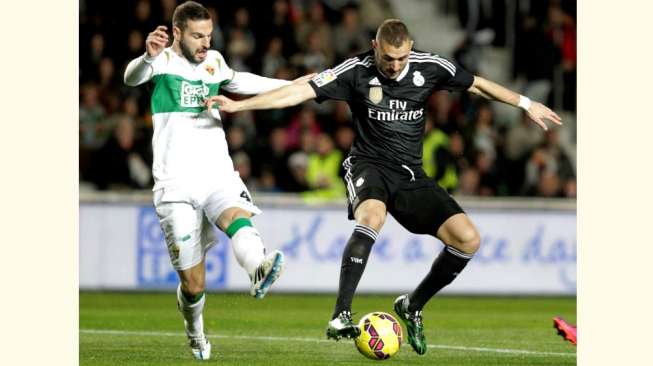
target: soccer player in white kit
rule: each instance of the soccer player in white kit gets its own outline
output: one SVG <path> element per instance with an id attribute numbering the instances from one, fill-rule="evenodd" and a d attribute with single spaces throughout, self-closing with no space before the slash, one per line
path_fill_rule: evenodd
<path id="1" fill-rule="evenodd" d="M 215 223 L 230 239 L 236 259 L 249 275 L 251 280 L 251 296 L 263 298 L 270 286 L 279 276 L 283 268 L 283 254 L 276 250 L 266 255 L 261 237 L 250 221 L 250 217 L 261 212 L 254 204 L 246 187 L 233 167 L 218 110 L 207 110 L 204 103 L 206 98 L 216 95 L 222 89 L 241 94 L 256 94 L 272 90 L 292 83 L 284 80 L 272 79 L 230 69 L 220 52 L 209 49 L 213 24 L 206 7 L 189 0 L 175 8 L 172 21 L 174 39 L 171 47 L 166 48 L 168 40 L 165 26 L 159 26 L 145 39 L 146 54 L 129 62 L 123 79 L 127 85 L 134 86 L 153 81 L 151 104 L 153 124 L 153 175 L 155 182 L 153 189 L 154 203 L 166 241 L 172 264 L 180 278 L 177 294 L 178 309 L 183 315 L 186 333 L 195 359 L 206 360 L 210 358 L 211 346 L 204 333 L 202 314 L 205 302 L 205 254 L 216 242 L 209 223 Z"/>

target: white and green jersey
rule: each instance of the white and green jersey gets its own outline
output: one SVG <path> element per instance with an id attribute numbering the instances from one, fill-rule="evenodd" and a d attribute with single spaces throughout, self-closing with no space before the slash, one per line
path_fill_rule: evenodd
<path id="1" fill-rule="evenodd" d="M 194 186 L 198 184 L 218 184 L 226 174 L 233 174 L 233 164 L 228 154 L 227 145 L 219 114 L 216 109 L 210 114 L 203 103 L 207 97 L 217 95 L 222 89 L 241 94 L 258 94 L 289 84 L 288 81 L 266 78 L 243 72 L 236 72 L 229 68 L 221 54 L 214 50 L 209 50 L 205 61 L 199 64 L 190 63 L 187 59 L 176 54 L 171 48 L 167 48 L 153 60 L 148 60 L 144 55 L 130 62 L 125 73 L 125 82 L 129 85 L 138 85 L 150 80 L 154 83 L 151 99 L 151 107 L 154 130 L 153 137 L 153 175 L 155 182 L 153 190 L 165 187 Z"/>

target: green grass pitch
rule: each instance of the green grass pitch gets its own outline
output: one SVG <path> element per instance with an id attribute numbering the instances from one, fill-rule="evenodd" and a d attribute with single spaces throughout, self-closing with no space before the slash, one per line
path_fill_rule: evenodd
<path id="1" fill-rule="evenodd" d="M 483 297 L 435 296 L 424 310 L 425 332 L 429 346 L 427 353 L 419 357 L 406 342 L 396 356 L 382 363 L 389 365 L 435 365 L 442 366 L 475 365 L 521 365 L 576 365 L 576 347 L 555 334 L 551 318 L 560 314 L 572 323 L 576 322 L 576 297 Z M 378 363 L 360 355 L 351 341 L 327 341 L 324 332 L 335 301 L 335 295 L 280 294 L 273 291 L 263 300 L 256 300 L 245 294 L 209 292 L 204 313 L 206 331 L 213 346 L 212 359 L 203 364 L 228 365 L 289 365 L 294 366 L 317 365 L 370 365 Z M 181 317 L 176 308 L 174 292 L 164 293 L 79 292 L 79 365 L 197 365 L 202 362 L 193 360 L 185 338 Z M 357 295 L 354 299 L 354 321 L 369 312 L 382 311 L 392 313 L 393 295 Z"/>

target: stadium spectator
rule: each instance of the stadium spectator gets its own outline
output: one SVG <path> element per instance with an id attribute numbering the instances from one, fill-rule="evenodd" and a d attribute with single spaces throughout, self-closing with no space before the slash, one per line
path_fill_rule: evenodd
<path id="1" fill-rule="evenodd" d="M 252 189 L 258 188 L 258 182 L 252 176 L 252 171 L 251 160 L 249 156 L 246 152 L 241 150 L 235 153 L 231 154 L 234 165 L 234 168 L 238 173 L 240 177 L 246 185 Z"/>
<path id="2" fill-rule="evenodd" d="M 150 171 L 151 159 L 147 151 L 140 151 L 136 143 L 137 137 L 134 122 L 129 116 L 123 115 L 118 118 L 111 137 L 94 155 L 92 159 L 90 179 L 100 190 L 112 189 L 147 188 L 151 186 L 151 175 Z"/>
<path id="3" fill-rule="evenodd" d="M 304 14 L 301 22 L 296 26 L 295 31 L 296 41 L 300 48 L 305 51 L 310 48 L 310 42 L 309 38 L 311 35 L 318 39 L 313 41 L 314 44 L 318 44 L 322 47 L 331 47 L 332 43 L 332 27 L 327 21 L 325 17 L 323 5 L 319 1 L 313 0 L 310 5 L 307 14 Z M 329 54 L 327 59 L 332 59 L 331 54 Z"/>
<path id="4" fill-rule="evenodd" d="M 301 147 L 302 143 L 302 138 L 306 139 L 308 137 L 303 137 L 306 132 L 308 134 L 315 139 L 322 130 L 317 121 L 314 109 L 312 108 L 310 104 L 304 104 L 301 108 L 291 119 L 286 129 L 287 143 L 287 149 L 293 149 Z M 307 147 L 312 145 L 308 144 Z"/>
<path id="5" fill-rule="evenodd" d="M 374 38 L 374 34 L 378 24 L 382 23 L 384 19 L 392 18 L 394 15 L 391 4 L 388 0 L 359 0 L 359 13 L 361 17 L 361 22 L 369 34 L 369 39 Z"/>
<path id="6" fill-rule="evenodd" d="M 481 196 L 493 196 L 498 193 L 499 185 L 499 178 L 497 170 L 494 164 L 493 165 L 494 158 L 488 154 L 488 151 L 480 150 L 476 152 L 474 159 L 474 165 L 479 175 L 479 181 L 478 194 Z"/>
<path id="7" fill-rule="evenodd" d="M 156 27 L 155 19 L 152 15 L 152 9 L 150 0 L 137 0 L 133 13 L 134 14 L 133 18 L 129 18 L 128 29 L 135 29 L 139 30 L 142 34 L 146 34 Z"/>
<path id="8" fill-rule="evenodd" d="M 222 51 L 225 49 L 224 33 L 220 25 L 219 18 L 219 13 L 215 7 L 208 6 L 207 9 L 213 21 L 213 31 L 211 35 L 211 41 L 213 48 Z"/>
<path id="9" fill-rule="evenodd" d="M 81 86 L 81 101 L 79 111 L 80 148 L 93 150 L 101 146 L 109 135 L 105 125 L 104 121 L 106 117 L 105 109 L 100 103 L 98 87 L 93 83 L 89 83 Z"/>
<path id="10" fill-rule="evenodd" d="M 267 12 L 263 22 L 262 30 L 261 35 L 264 39 L 277 37 L 281 40 L 282 50 L 282 54 L 286 60 L 288 59 L 298 51 L 297 42 L 295 36 L 295 32 L 291 12 L 291 7 L 288 0 L 274 0 L 271 12 Z"/>
<path id="11" fill-rule="evenodd" d="M 308 154 L 308 161 L 306 173 L 306 179 L 309 186 L 310 190 L 302 196 L 309 201 L 322 200 L 330 200 L 345 197 L 345 188 L 339 176 L 340 167 L 343 159 L 342 153 L 337 149 L 335 149 L 334 143 L 331 137 L 324 133 L 320 133 L 317 138 L 315 151 Z"/>
<path id="12" fill-rule="evenodd" d="M 256 46 L 256 40 L 250 28 L 250 16 L 248 8 L 240 7 L 234 12 L 234 23 L 226 30 L 228 42 L 226 48 L 227 59 L 234 69 L 245 71 L 251 71 L 248 60 L 254 53 Z"/>
<path id="13" fill-rule="evenodd" d="M 464 170 L 461 175 L 459 186 L 455 192 L 457 195 L 470 196 L 474 196 L 479 195 L 480 174 L 476 168 L 471 167 Z"/>
<path id="14" fill-rule="evenodd" d="M 177 5 L 177 0 L 160 0 L 161 14 L 160 18 L 162 23 L 168 24 L 172 21 L 172 17 L 175 9 Z M 217 17 L 212 19 L 217 23 Z M 214 26 L 215 29 L 215 23 Z"/>
<path id="15" fill-rule="evenodd" d="M 308 155 L 305 151 L 299 150 L 294 152 L 289 156 L 288 161 L 288 167 L 291 174 L 292 179 L 288 188 L 288 192 L 296 192 L 294 193 L 309 191 L 309 187 L 307 179 Z"/>
<path id="16" fill-rule="evenodd" d="M 287 62 L 285 56 L 284 58 L 282 52 L 284 45 L 281 37 L 276 36 L 271 38 L 268 44 L 265 54 L 263 55 L 262 62 L 261 72 L 263 76 L 274 77 L 274 76 L 279 68 L 286 65 Z"/>
<path id="17" fill-rule="evenodd" d="M 334 28 L 334 39 L 338 41 L 334 45 L 336 59 L 341 60 L 361 52 L 368 46 L 371 38 L 370 38 L 368 33 L 360 22 L 358 10 L 356 7 L 348 6 L 342 10 L 342 15 L 341 22 Z"/>
<path id="18" fill-rule="evenodd" d="M 344 157 L 348 154 L 354 139 L 355 135 L 354 131 L 350 126 L 346 125 L 339 126 L 335 132 L 335 143 L 336 147 L 342 154 Z"/>
<path id="19" fill-rule="evenodd" d="M 290 171 L 289 158 L 292 152 L 286 149 L 287 143 L 287 139 L 285 129 L 278 127 L 270 131 L 267 143 L 261 144 L 254 160 L 259 165 L 255 168 L 262 173 L 265 171 L 271 172 L 274 178 L 274 182 L 276 187 L 283 191 L 290 192 L 294 192 L 299 190 L 295 180 Z"/>
<path id="20" fill-rule="evenodd" d="M 484 152 L 492 165 L 497 157 L 496 145 L 497 146 L 499 137 L 494 126 L 494 115 L 491 107 L 489 103 L 483 102 L 479 106 L 475 120 L 472 122 L 473 130 L 471 138 L 472 138 L 473 148 L 478 151 Z"/>
<path id="21" fill-rule="evenodd" d="M 521 190 L 521 195 L 533 196 L 537 194 L 537 190 L 538 184 L 541 180 L 541 176 L 546 172 L 552 173 L 557 171 L 557 163 L 553 157 L 549 155 L 543 146 L 540 146 L 533 150 L 533 151 L 525 166 L 525 176 L 524 183 Z"/>

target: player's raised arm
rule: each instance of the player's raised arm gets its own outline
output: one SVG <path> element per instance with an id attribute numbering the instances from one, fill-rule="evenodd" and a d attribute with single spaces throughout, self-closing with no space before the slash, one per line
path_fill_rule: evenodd
<path id="1" fill-rule="evenodd" d="M 239 101 L 234 101 L 222 95 L 214 96 L 207 99 L 207 107 L 211 110 L 213 103 L 217 103 L 222 111 L 231 113 L 245 110 L 268 109 L 274 109 L 283 108 L 296 105 L 310 99 L 316 98 L 316 94 L 312 87 L 306 83 L 294 83 L 263 94 L 250 98 Z"/>
<path id="2" fill-rule="evenodd" d="M 562 124 L 561 118 L 554 112 L 543 104 L 533 101 L 526 97 L 512 91 L 496 83 L 478 76 L 474 76 L 474 80 L 472 86 L 467 90 L 471 93 L 482 96 L 488 99 L 495 100 L 523 109 L 527 112 L 529 117 L 545 130 L 549 129 L 544 122 L 545 118 L 558 125 Z"/>
<path id="3" fill-rule="evenodd" d="M 145 42 L 146 50 L 145 54 L 131 61 L 125 70 L 124 79 L 125 84 L 131 86 L 136 86 L 148 81 L 152 76 L 153 72 L 152 63 L 161 53 L 165 48 L 168 42 L 167 27 L 162 25 L 157 27 L 154 31 L 149 34 Z"/>

